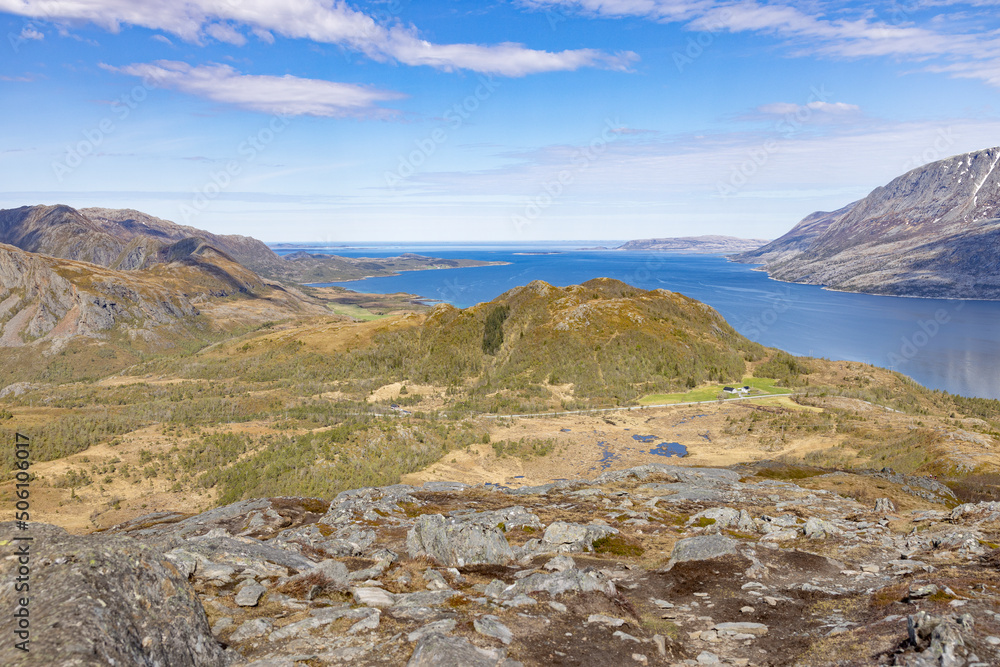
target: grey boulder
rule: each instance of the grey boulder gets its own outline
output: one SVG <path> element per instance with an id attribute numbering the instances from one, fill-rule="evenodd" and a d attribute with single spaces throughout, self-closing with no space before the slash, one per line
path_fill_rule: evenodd
<path id="1" fill-rule="evenodd" d="M 22 595 L 11 586 L 0 587 L 0 602 L 8 611 L 0 622 L 0 630 L 7 639 L 0 645 L 0 665 L 98 664 L 196 666 L 229 664 L 223 648 L 213 637 L 205 613 L 186 577 L 159 551 L 130 538 L 117 535 L 72 536 L 55 527 L 35 523 L 26 531 L 16 531 L 13 522 L 0 524 L 0 539 L 29 536 L 37 538 L 31 543 L 30 652 L 15 649 L 16 620 L 13 614 Z M 11 583 L 16 578 L 17 559 L 0 560 L 0 577 Z"/>
<path id="2" fill-rule="evenodd" d="M 671 553 L 670 563 L 707 560 L 737 553 L 735 541 L 730 538 L 718 534 L 697 536 L 680 540 L 675 545 Z"/>
<path id="3" fill-rule="evenodd" d="M 462 566 L 474 564 L 506 564 L 514 559 L 514 554 L 500 527 L 480 524 L 473 520 L 465 520 L 445 517 L 438 514 L 420 516 L 407 536 L 407 547 L 411 557 L 427 556 L 446 566 Z"/>

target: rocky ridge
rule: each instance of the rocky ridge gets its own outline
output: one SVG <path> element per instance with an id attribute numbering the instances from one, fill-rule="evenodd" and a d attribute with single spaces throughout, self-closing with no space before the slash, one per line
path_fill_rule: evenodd
<path id="1" fill-rule="evenodd" d="M 122 323 L 135 331 L 151 332 L 156 326 L 175 322 L 179 319 L 195 316 L 198 312 L 191 299 L 145 277 L 106 270 L 79 262 L 69 262 L 42 255 L 22 251 L 14 247 L 0 244 L 0 347 L 19 347 L 33 343 L 54 342 L 58 347 L 75 335 L 95 336 Z"/>
<path id="2" fill-rule="evenodd" d="M 880 294 L 960 298 L 1000 298 L 1000 220 L 1000 146 L 955 156 L 919 167 L 872 191 L 867 197 L 837 211 L 810 215 L 784 236 L 760 248 L 733 257 L 737 262 L 762 263 L 772 277 L 782 280 L 828 286 L 835 289 Z"/>
<path id="3" fill-rule="evenodd" d="M 77 210 L 65 205 L 30 206 L 0 211 L 0 241 L 29 252 L 46 254 L 57 258 L 90 263 L 117 270 L 133 271 L 185 258 L 197 258 L 208 246 L 216 254 L 256 270 L 265 269 L 282 261 L 264 243 L 248 237 L 216 235 L 206 231 L 173 223 L 137 211 L 94 208 Z"/>
<path id="4" fill-rule="evenodd" d="M 608 665 L 990 665 L 1000 661 L 1000 615 L 996 614 L 1000 531 L 1000 503 L 958 504 L 947 489 L 930 479 L 896 478 L 921 494 L 865 502 L 754 475 L 752 469 L 706 469 L 657 464 L 606 473 L 591 481 L 564 481 L 516 489 L 443 482 L 344 491 L 333 500 L 278 498 L 244 501 L 191 517 L 162 511 L 97 534 L 75 538 L 39 523 L 29 526 L 37 546 L 32 577 L 33 652 L 23 655 L 6 642 L 0 651 L 3 664 L 106 664 L 126 651 L 132 664 L 236 664 L 263 667 L 315 665 Z M 15 606 L 12 584 L 4 583 L 0 595 L 8 609 Z M 13 581 L 14 560 L 3 560 L 3 582 Z M 15 525 L 0 523 L 0 539 L 10 540 Z M 0 622 L 10 634 L 11 616 Z"/>
<path id="5" fill-rule="evenodd" d="M 183 240 L 196 238 L 226 254 L 244 266 L 258 273 L 270 274 L 282 266 L 282 259 L 263 242 L 251 237 L 240 235 L 219 235 L 200 229 L 165 220 L 131 209 L 84 208 L 78 212 L 93 223 L 98 230 L 124 242 L 126 247 L 140 248 L 155 239 L 168 246 Z M 154 254 L 161 248 L 154 244 L 151 249 L 142 253 L 144 261 L 163 261 Z"/>

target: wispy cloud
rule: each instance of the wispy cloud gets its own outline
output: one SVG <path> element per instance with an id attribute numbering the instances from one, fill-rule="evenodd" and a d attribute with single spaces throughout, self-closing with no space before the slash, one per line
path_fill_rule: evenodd
<path id="1" fill-rule="evenodd" d="M 143 78 L 158 86 L 259 112 L 286 115 L 305 115 L 325 117 L 362 116 L 368 117 L 389 115 L 395 112 L 378 106 L 379 103 L 404 98 L 401 93 L 351 84 L 295 77 L 290 75 L 276 76 L 242 74 L 228 65 L 218 64 L 194 66 L 184 62 L 160 60 L 152 63 L 141 63 L 118 67 L 102 64 L 105 70 Z"/>
<path id="2" fill-rule="evenodd" d="M 635 16 L 668 21 L 691 20 L 701 12 L 712 6 L 711 0 L 546 0 L 521 0 L 521 5 L 537 9 L 565 11 L 581 11 L 586 14 L 609 17 L 618 17 Z"/>
<path id="3" fill-rule="evenodd" d="M 803 105 L 792 103 L 785 103 L 781 102 L 764 105 L 757 108 L 758 112 L 768 115 L 781 115 L 796 114 L 808 112 L 816 112 L 828 114 L 853 114 L 860 113 L 861 109 L 856 105 L 838 102 L 834 103 L 822 101 L 814 101 Z"/>
<path id="4" fill-rule="evenodd" d="M 774 191 L 809 199 L 817 192 L 833 189 L 863 194 L 921 163 L 983 147 L 981 138 L 1000 135 L 1000 121 L 992 119 L 955 119 L 943 124 L 936 122 L 894 122 L 870 120 L 862 125 L 838 125 L 823 133 L 799 133 L 781 142 L 747 188 L 740 191 L 742 197 L 775 198 Z M 776 136 L 772 129 L 752 132 L 688 133 L 622 138 L 608 144 L 604 152 L 575 180 L 572 197 L 601 196 L 607 201 L 649 201 L 697 196 L 702 203 L 716 197 L 716 182 L 728 177 L 734 166 L 751 159 L 750 155 Z M 577 145 L 551 145 L 528 151 L 495 153 L 492 161 L 500 165 L 473 171 L 425 171 L 411 178 L 401 190 L 412 196 L 433 198 L 443 195 L 523 195 L 556 178 L 561 170 L 572 169 L 588 146 L 585 141 Z M 940 144 L 944 132 L 949 139 Z"/>
<path id="5" fill-rule="evenodd" d="M 20 33 L 20 38 L 28 40 L 43 40 L 45 36 L 33 26 L 27 24 Z"/>
<path id="6" fill-rule="evenodd" d="M 205 29 L 205 33 L 217 40 L 226 43 L 241 46 L 247 42 L 246 37 L 233 26 L 227 23 L 211 23 Z"/>
<path id="7" fill-rule="evenodd" d="M 531 49 L 521 44 L 507 43 L 492 45 L 470 44 L 437 44 L 421 38 L 416 28 L 398 23 L 384 23 L 339 1 L 317 0 L 290 0 L 279 3 L 268 0 L 243 0 L 236 2 L 213 0 L 146 0 L 139 4 L 131 0 L 75 0 L 69 3 L 50 0 L 0 0 L 0 11 L 53 21 L 87 21 L 116 33 L 123 24 L 141 26 L 170 33 L 190 42 L 199 43 L 208 38 L 240 45 L 247 40 L 238 28 L 244 26 L 264 41 L 268 41 L 273 33 L 287 37 L 340 45 L 363 53 L 376 61 L 393 61 L 408 65 L 424 65 L 446 70 L 467 70 L 503 76 L 518 77 L 541 72 L 565 71 L 588 67 L 624 70 L 639 58 L 633 52 L 609 53 L 594 49 L 551 51 Z"/>
<path id="8" fill-rule="evenodd" d="M 741 33 L 748 32 L 770 35 L 786 43 L 792 55 L 817 55 L 834 58 L 890 57 L 924 63 L 928 71 L 948 73 L 955 77 L 976 78 L 1000 88 L 1000 31 L 983 27 L 995 19 L 995 13 L 982 9 L 999 5 L 999 0 L 919 0 L 882 9 L 883 17 L 867 6 L 860 7 L 843 2 L 805 3 L 798 5 L 740 0 L 735 2 L 714 0 L 522 0 L 521 4 L 536 9 L 570 11 L 609 18 L 638 17 L 661 22 L 679 22 L 692 31 Z M 960 6 L 969 9 L 973 14 L 955 10 Z M 948 7 L 948 12 L 938 11 L 939 7 Z"/>

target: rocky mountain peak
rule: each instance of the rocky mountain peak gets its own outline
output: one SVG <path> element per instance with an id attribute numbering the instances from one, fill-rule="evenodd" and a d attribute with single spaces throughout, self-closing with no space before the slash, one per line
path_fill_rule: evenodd
<path id="1" fill-rule="evenodd" d="M 867 197 L 836 212 L 812 214 L 779 239 L 759 249 L 735 257 L 736 261 L 762 263 L 773 277 L 787 281 L 820 284 L 842 290 L 917 296 L 964 298 L 1000 298 L 1000 277 L 995 270 L 1000 264 L 1000 146 L 942 159 L 912 170 L 873 190 Z"/>

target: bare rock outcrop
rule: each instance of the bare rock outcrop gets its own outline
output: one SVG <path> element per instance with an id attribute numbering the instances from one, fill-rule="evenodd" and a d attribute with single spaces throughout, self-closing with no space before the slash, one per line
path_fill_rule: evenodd
<path id="1" fill-rule="evenodd" d="M 12 246 L 0 245 L 0 346 L 17 347 L 40 341 L 62 341 L 74 336 L 96 336 L 121 324 L 137 330 L 196 316 L 199 311 L 188 298 L 148 277 L 103 269 L 97 266 L 61 260 L 49 256 L 26 252 Z"/>
<path id="2" fill-rule="evenodd" d="M 118 535 L 72 536 L 52 526 L 33 524 L 25 531 L 17 530 L 12 522 L 0 524 L 0 535 L 7 544 L 29 544 L 29 590 L 17 592 L 14 585 L 19 565 L 17 559 L 0 560 L 0 603 L 11 613 L 4 613 L 0 628 L 7 639 L 0 647 L 0 663 L 11 666 L 48 665 L 121 665 L 186 667 L 221 666 L 231 663 L 222 645 L 213 637 L 203 608 L 185 576 L 160 552 L 132 538 Z M 13 615 L 22 597 L 29 599 L 30 637 L 26 652 L 17 648 L 13 638 L 19 619 Z M 15 542 L 14 537 L 32 537 L 31 542 Z"/>
<path id="3" fill-rule="evenodd" d="M 1000 503 L 983 502 L 957 506 L 914 483 L 883 489 L 895 510 L 826 491 L 740 471 L 656 464 L 606 473 L 597 478 L 518 489 L 439 482 L 349 490 L 332 499 L 274 498 L 242 501 L 191 517 L 162 511 L 115 527 L 107 534 L 74 539 L 49 526 L 31 525 L 46 550 L 38 572 L 70 573 L 57 580 L 73 599 L 44 598 L 77 623 L 104 629 L 131 651 L 124 664 L 211 664 L 224 658 L 184 589 L 195 591 L 216 639 L 243 665 L 468 665 L 635 664 L 694 667 L 701 665 L 960 665 L 967 667 L 1000 664 L 1000 566 Z M 34 664 L 58 664 L 63 655 L 56 641 L 33 647 Z M 176 649 L 178 633 L 190 652 L 171 662 L 155 662 Z M 156 603 L 172 611 L 177 620 L 165 629 Z M 591 549 L 566 556 L 562 547 L 590 542 Z M 39 626 L 45 632 L 65 632 L 65 627 Z"/>

